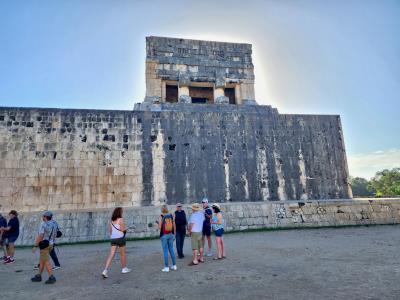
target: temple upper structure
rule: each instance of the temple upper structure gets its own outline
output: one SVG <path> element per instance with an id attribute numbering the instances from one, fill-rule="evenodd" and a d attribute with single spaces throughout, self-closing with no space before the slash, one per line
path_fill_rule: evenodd
<path id="1" fill-rule="evenodd" d="M 177 103 L 238 104 L 256 104 L 254 90 L 254 69 L 252 61 L 252 44 L 219 42 L 174 38 L 150 36 L 146 38 L 146 103 L 160 103 L 164 102 Z"/>

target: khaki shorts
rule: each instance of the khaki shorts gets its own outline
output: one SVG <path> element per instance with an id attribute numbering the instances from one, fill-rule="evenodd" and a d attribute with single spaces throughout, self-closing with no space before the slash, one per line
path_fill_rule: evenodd
<path id="1" fill-rule="evenodd" d="M 202 241 L 202 232 L 192 232 L 191 235 L 191 242 L 192 250 L 200 250 L 200 248 L 203 248 Z"/>
<path id="2" fill-rule="evenodd" d="M 40 250 L 40 261 L 43 262 L 47 262 L 49 259 L 49 254 L 52 249 L 53 249 L 53 245 L 48 246 L 47 248 L 43 249 Z"/>

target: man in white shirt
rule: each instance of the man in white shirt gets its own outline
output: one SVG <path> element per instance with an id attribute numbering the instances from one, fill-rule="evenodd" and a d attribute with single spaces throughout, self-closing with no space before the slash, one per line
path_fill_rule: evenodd
<path id="1" fill-rule="evenodd" d="M 188 230 L 191 237 L 191 242 L 193 253 L 193 259 L 189 265 L 192 266 L 197 265 L 201 262 L 204 262 L 204 252 L 202 238 L 203 223 L 205 218 L 202 209 L 201 205 L 197 203 L 193 203 L 191 207 L 193 211 L 192 215 L 190 216 Z M 198 251 L 200 253 L 200 257 L 198 260 Z"/>

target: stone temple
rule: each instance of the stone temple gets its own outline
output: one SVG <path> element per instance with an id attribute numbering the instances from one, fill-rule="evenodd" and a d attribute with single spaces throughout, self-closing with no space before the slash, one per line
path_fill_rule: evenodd
<path id="1" fill-rule="evenodd" d="M 72 109 L 0 107 L 0 211 L 15 209 L 24 212 L 34 212 L 46 209 L 68 211 L 83 209 L 92 210 L 120 206 L 129 207 L 155 206 L 165 203 L 172 204 L 177 202 L 190 203 L 207 197 L 214 202 L 258 202 L 263 201 L 349 199 L 351 194 L 341 122 L 339 115 L 304 115 L 280 114 L 275 108 L 257 104 L 254 92 L 254 76 L 252 60 L 252 46 L 248 44 L 215 42 L 150 36 L 146 40 L 146 96 L 144 101 L 135 105 L 134 110 L 124 111 Z"/>

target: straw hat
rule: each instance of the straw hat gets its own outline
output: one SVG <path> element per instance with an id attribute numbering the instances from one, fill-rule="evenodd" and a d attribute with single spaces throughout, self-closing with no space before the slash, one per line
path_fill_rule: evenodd
<path id="1" fill-rule="evenodd" d="M 202 210 L 202 208 L 200 204 L 196 203 L 193 203 L 191 207 L 193 211 L 197 211 Z"/>

